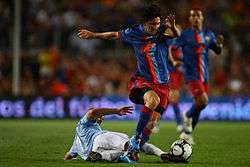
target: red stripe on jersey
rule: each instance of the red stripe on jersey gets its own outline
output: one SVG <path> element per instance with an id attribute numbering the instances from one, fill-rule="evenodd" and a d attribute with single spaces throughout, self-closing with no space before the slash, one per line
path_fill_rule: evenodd
<path id="1" fill-rule="evenodd" d="M 197 66 L 199 78 L 200 81 L 203 81 L 204 80 L 202 72 L 202 51 L 203 47 L 201 46 L 200 45 L 201 41 L 201 37 L 198 32 L 195 32 L 195 40 L 198 45 L 197 49 L 196 47 L 195 50 L 197 54 Z"/>
<path id="2" fill-rule="evenodd" d="M 147 44 L 142 47 L 142 51 L 146 54 L 146 60 L 149 66 L 149 70 L 152 78 L 153 79 L 153 83 L 158 83 L 156 74 L 154 69 L 154 65 L 152 61 L 150 53 L 150 49 L 152 48 L 153 44 L 150 40 Z"/>

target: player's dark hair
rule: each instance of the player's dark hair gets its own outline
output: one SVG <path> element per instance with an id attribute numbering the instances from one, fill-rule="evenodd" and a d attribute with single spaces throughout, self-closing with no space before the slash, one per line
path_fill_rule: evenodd
<path id="1" fill-rule="evenodd" d="M 161 10 L 159 6 L 154 4 L 153 4 L 149 6 L 145 9 L 143 16 L 143 21 L 146 22 L 153 19 L 157 17 L 161 17 Z"/>

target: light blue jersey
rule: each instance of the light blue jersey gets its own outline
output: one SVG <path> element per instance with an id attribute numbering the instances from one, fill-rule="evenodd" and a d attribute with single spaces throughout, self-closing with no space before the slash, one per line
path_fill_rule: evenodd
<path id="1" fill-rule="evenodd" d="M 87 118 L 86 113 L 85 116 L 81 118 L 81 119 L 78 123 L 76 128 L 76 132 L 73 144 L 70 150 L 70 154 L 74 157 L 76 157 L 77 154 L 81 156 L 81 158 L 85 160 L 87 159 L 89 154 L 92 150 L 93 144 L 93 142 L 96 136 L 101 134 L 104 133 L 98 123 L 94 120 L 89 121 Z"/>

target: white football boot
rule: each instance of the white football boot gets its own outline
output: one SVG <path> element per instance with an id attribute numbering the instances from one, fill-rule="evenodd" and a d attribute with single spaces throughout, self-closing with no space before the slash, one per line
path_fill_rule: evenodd
<path id="1" fill-rule="evenodd" d="M 183 139 L 187 141 L 188 143 L 192 145 L 195 144 L 195 143 L 192 136 L 192 118 L 188 118 L 185 111 L 184 113 L 183 111 L 182 115 L 183 125 L 183 131 L 180 135 L 180 139 Z"/>
<path id="2" fill-rule="evenodd" d="M 177 125 L 177 128 L 176 129 L 178 133 L 181 133 L 183 130 L 183 126 L 181 125 Z"/>
<path id="3" fill-rule="evenodd" d="M 189 134 L 190 133 L 192 133 L 192 118 L 188 118 L 185 111 L 184 113 L 183 111 L 182 115 L 183 125 L 183 131 Z"/>
<path id="4" fill-rule="evenodd" d="M 193 145 L 196 143 L 194 141 L 191 133 L 189 134 L 185 133 L 187 132 L 182 132 L 180 135 L 180 139 L 186 140 L 189 144 Z"/>

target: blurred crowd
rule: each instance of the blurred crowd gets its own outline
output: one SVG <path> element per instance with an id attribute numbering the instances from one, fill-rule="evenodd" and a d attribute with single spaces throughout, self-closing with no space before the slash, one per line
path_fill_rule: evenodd
<path id="1" fill-rule="evenodd" d="M 96 31 L 106 31 L 122 29 L 141 22 L 141 17 L 145 4 L 153 1 L 147 0 L 74 0 L 70 1 L 62 0 L 21 0 L 21 79 L 20 84 L 21 88 L 20 95 L 28 96 L 39 95 L 49 96 L 56 95 L 65 95 L 65 96 L 86 94 L 90 96 L 111 95 L 128 95 L 127 83 L 136 66 L 132 48 L 123 44 L 118 41 L 96 40 L 82 40 L 77 37 L 76 33 L 79 28 L 84 27 Z M 204 10 L 205 22 L 205 26 L 218 34 L 223 34 L 225 38 L 225 43 L 222 55 L 218 56 L 210 55 L 210 95 L 214 96 L 231 95 L 239 96 L 250 95 L 250 2 L 246 0 L 203 0 L 202 2 L 197 0 L 185 0 L 163 1 L 156 1 L 162 8 L 165 15 L 172 13 L 176 14 L 177 23 L 184 28 L 188 25 L 188 12 L 193 7 L 199 7 Z M 4 0 L 0 2 L 0 96 L 12 96 L 12 67 L 13 45 L 14 13 L 14 1 Z M 183 93 L 186 93 L 185 88 Z"/>

